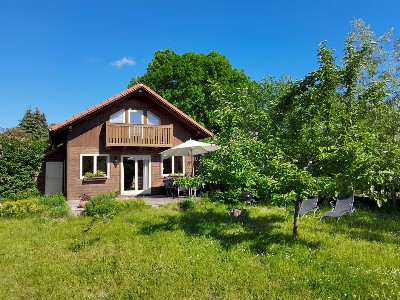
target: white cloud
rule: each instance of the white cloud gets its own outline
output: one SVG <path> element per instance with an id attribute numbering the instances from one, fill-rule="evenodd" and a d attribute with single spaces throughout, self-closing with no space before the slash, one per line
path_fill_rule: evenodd
<path id="1" fill-rule="evenodd" d="M 125 66 L 132 66 L 136 65 L 136 62 L 131 58 L 123 57 L 122 59 L 118 60 L 115 61 L 111 63 L 111 65 L 119 69 Z"/>

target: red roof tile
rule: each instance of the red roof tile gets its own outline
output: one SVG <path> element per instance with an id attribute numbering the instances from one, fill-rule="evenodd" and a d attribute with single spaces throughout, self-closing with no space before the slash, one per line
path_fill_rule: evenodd
<path id="1" fill-rule="evenodd" d="M 213 134 L 208 130 L 187 115 L 158 94 L 145 85 L 141 83 L 135 85 L 128 89 L 84 111 L 64 121 L 54 125 L 50 126 L 49 131 L 57 131 L 64 128 L 69 125 L 97 111 L 115 102 L 124 97 L 141 89 L 147 92 L 153 96 L 162 104 L 166 106 L 176 113 L 181 117 L 207 135 L 212 136 Z"/>

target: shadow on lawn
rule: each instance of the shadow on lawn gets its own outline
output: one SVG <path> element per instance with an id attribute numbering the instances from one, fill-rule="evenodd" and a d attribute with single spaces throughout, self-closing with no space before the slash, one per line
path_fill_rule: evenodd
<path id="1" fill-rule="evenodd" d="M 259 254 L 267 252 L 269 247 L 274 244 L 278 244 L 290 246 L 296 245 L 305 247 L 309 249 L 316 249 L 320 247 L 319 243 L 306 241 L 298 237 L 294 237 L 291 233 L 280 233 L 276 230 L 281 227 L 285 220 L 284 216 L 276 215 L 261 216 L 252 218 L 247 216 L 235 218 L 223 213 L 212 211 L 205 212 L 187 212 L 179 216 L 167 217 L 165 223 L 154 224 L 142 227 L 141 234 L 151 234 L 158 231 L 166 231 L 183 230 L 188 236 L 203 236 L 212 238 L 219 241 L 221 245 L 224 249 L 229 249 L 243 243 L 249 246 L 250 250 L 255 253 Z"/>
<path id="2" fill-rule="evenodd" d="M 398 222 L 400 215 L 398 212 L 383 210 L 377 210 L 364 208 L 360 208 L 355 211 L 352 216 L 346 215 L 342 217 L 338 222 L 336 219 L 324 219 L 323 222 L 329 224 L 329 233 L 334 234 L 342 234 L 354 240 L 363 240 L 377 242 L 390 243 L 398 245 L 400 242 L 400 231 L 398 226 Z"/>

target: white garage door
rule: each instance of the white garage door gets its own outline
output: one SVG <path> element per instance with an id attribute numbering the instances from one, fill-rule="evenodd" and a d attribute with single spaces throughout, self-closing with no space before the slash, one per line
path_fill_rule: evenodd
<path id="1" fill-rule="evenodd" d="M 51 195 L 61 191 L 62 194 L 63 186 L 63 162 L 46 162 L 46 167 L 45 188 L 45 195 Z"/>

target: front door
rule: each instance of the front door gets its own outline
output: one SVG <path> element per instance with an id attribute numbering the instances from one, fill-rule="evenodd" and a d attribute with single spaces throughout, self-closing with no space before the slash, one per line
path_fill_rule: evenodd
<path id="1" fill-rule="evenodd" d="M 122 156 L 121 181 L 121 190 L 123 195 L 128 195 L 151 194 L 151 183 L 150 160 L 150 156 Z"/>

